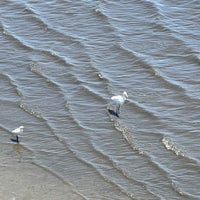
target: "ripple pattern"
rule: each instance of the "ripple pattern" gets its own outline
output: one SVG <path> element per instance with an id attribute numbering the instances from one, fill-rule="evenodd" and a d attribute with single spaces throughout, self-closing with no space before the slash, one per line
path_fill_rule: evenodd
<path id="1" fill-rule="evenodd" d="M 22 159 L 44 169 L 48 173 L 58 178 L 71 188 L 71 192 L 81 199 L 89 200 L 94 199 L 151 199 L 200 199 L 199 191 L 200 183 L 199 173 L 200 169 L 199 144 L 199 102 L 200 98 L 199 85 L 199 76 L 200 72 L 199 63 L 199 18 L 197 1 L 157 1 L 151 0 L 137 1 L 88 1 L 84 0 L 79 2 L 54 0 L 48 2 L 32 1 L 21 1 L 9 0 L 1 3 L 0 38 L 1 43 L 0 84 L 0 99 L 1 119 L 0 126 L 2 138 L 1 143 L 6 146 L 13 145 L 8 139 L 13 126 L 23 123 L 26 129 L 25 133 L 21 138 L 21 144 L 24 150 Z M 110 96 L 120 93 L 126 89 L 130 97 L 121 110 L 120 119 L 107 111 Z"/>

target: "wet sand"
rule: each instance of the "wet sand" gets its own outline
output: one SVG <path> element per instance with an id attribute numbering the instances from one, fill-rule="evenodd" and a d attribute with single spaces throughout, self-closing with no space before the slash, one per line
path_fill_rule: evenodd
<path id="1" fill-rule="evenodd" d="M 73 199 L 82 199 L 78 194 L 73 191 L 72 186 L 65 184 L 55 176 L 40 167 L 25 161 L 22 159 L 19 160 L 18 158 L 1 154 L 0 157 L 1 162 L 0 165 L 0 200 L 36 200 L 40 199 L 44 200 L 48 200 L 53 199 L 51 200 Z M 10 151 L 8 148 L 8 152 Z M 5 153 L 5 148 L 4 151 Z"/>

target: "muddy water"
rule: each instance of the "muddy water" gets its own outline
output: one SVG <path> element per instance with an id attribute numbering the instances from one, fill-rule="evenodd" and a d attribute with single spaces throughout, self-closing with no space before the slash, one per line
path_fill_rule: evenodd
<path id="1" fill-rule="evenodd" d="M 65 194 L 75 195 L 75 199 L 181 199 L 200 199 L 199 129 L 200 123 L 200 100 L 199 77 L 200 73 L 199 58 L 200 25 L 199 20 L 199 1 L 156 1 L 152 0 L 140 1 L 76 1 L 22 1 L 9 0 L 0 3 L 1 22 L 0 27 L 0 39 L 1 43 L 0 56 L 0 117 L 1 145 L 5 155 L 36 166 L 62 182 L 58 187 L 69 186 Z M 107 106 L 112 95 L 121 94 L 125 89 L 130 97 L 121 110 L 120 119 L 108 113 Z M 21 125 L 25 127 L 24 133 L 19 136 L 21 152 L 17 152 L 10 141 L 11 133 L 9 131 Z M 32 176 L 36 173 L 33 169 Z"/>

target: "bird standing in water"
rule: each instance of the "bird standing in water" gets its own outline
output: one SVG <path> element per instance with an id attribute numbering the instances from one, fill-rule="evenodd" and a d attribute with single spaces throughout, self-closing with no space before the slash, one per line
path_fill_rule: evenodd
<path id="1" fill-rule="evenodd" d="M 128 95 L 126 91 L 124 91 L 122 95 L 112 96 L 111 99 L 111 104 L 114 105 L 115 105 L 116 113 L 115 113 L 117 117 L 119 117 L 120 111 L 120 107 L 124 104 L 128 97 Z"/>
<path id="2" fill-rule="evenodd" d="M 15 134 L 16 139 L 11 139 L 11 141 L 19 143 L 19 139 L 18 134 L 24 133 L 23 132 L 24 126 L 21 126 L 17 128 L 12 131 L 13 134 Z"/>

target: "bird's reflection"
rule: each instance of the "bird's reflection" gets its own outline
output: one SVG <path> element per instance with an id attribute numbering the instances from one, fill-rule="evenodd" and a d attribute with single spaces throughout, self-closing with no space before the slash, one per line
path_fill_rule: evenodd
<path id="1" fill-rule="evenodd" d="M 18 158 L 19 162 L 21 162 L 23 156 L 23 152 L 24 150 L 23 145 L 22 145 L 18 143 L 17 143 L 13 145 L 13 149 L 16 154 Z"/>

